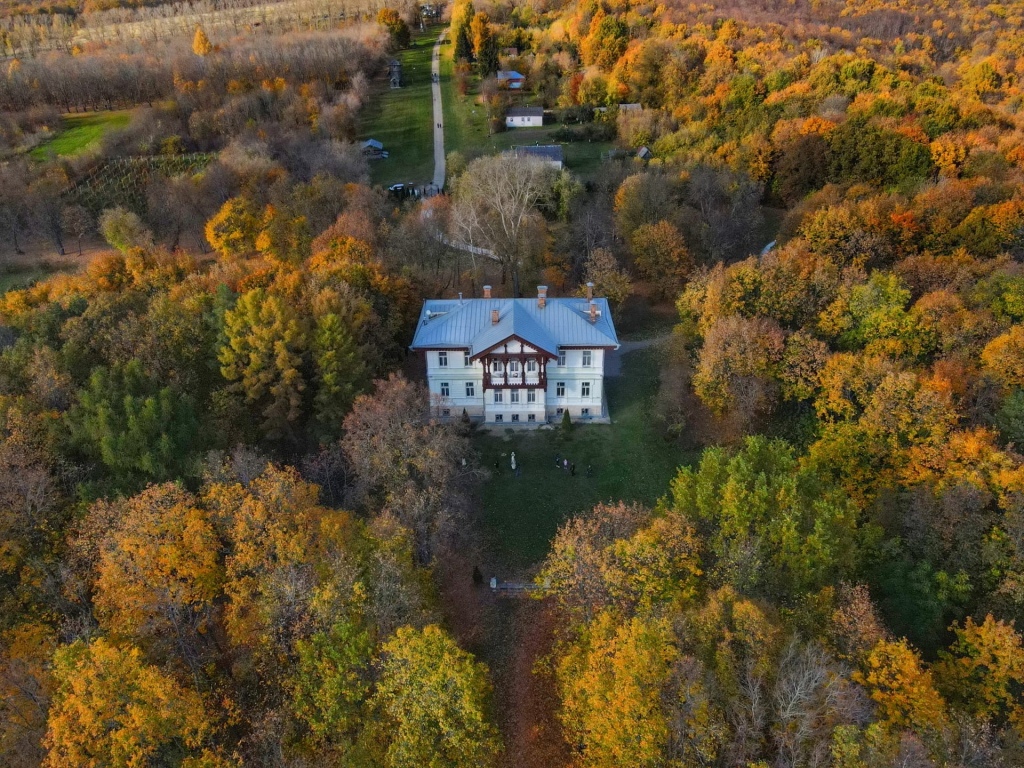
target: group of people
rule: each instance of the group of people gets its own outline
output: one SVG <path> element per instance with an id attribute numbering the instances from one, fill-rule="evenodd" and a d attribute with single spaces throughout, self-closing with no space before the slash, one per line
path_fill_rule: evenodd
<path id="1" fill-rule="evenodd" d="M 572 477 L 576 477 L 576 464 L 567 458 L 563 457 L 559 454 L 555 454 L 555 464 L 556 468 L 561 470 Z M 511 452 L 510 461 L 511 469 L 516 478 L 522 476 L 522 469 L 516 458 L 515 452 Z M 586 468 L 586 477 L 593 477 L 593 467 L 589 463 Z M 496 472 L 500 472 L 500 459 L 495 459 L 494 464 L 494 468 Z"/>
<path id="2" fill-rule="evenodd" d="M 576 475 L 576 466 L 575 462 L 571 462 L 568 458 L 563 457 L 559 454 L 555 454 L 555 465 L 557 469 L 559 469 L 573 477 Z M 593 470 L 592 465 L 588 464 L 586 470 L 586 475 L 588 478 L 593 476 Z"/>

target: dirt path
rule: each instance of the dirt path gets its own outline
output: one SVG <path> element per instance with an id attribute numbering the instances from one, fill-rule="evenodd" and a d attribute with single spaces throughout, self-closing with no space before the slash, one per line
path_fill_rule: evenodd
<path id="1" fill-rule="evenodd" d="M 537 662 L 552 651 L 555 624 L 551 603 L 523 597 L 498 597 L 486 586 L 474 586 L 472 582 L 473 564 L 479 565 L 487 580 L 493 575 L 513 575 L 487 554 L 467 548 L 439 559 L 437 573 L 441 591 L 441 607 L 447 624 L 460 644 L 488 665 L 494 687 L 495 714 L 506 747 L 501 760 L 501 768 L 561 768 L 569 764 L 570 756 L 558 725 L 557 698 L 553 683 L 546 675 L 536 673 Z"/>

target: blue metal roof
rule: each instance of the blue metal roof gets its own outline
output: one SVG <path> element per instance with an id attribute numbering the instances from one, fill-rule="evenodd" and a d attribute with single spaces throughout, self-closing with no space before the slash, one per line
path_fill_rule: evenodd
<path id="1" fill-rule="evenodd" d="M 560 347 L 619 347 L 607 299 L 594 298 L 598 314 L 595 323 L 590 322 L 588 301 L 584 298 L 548 298 L 544 309 L 539 306 L 537 298 L 523 299 L 479 299 L 427 300 L 424 304 L 410 349 L 467 349 L 471 356 L 479 354 L 516 335 L 532 346 L 555 355 Z M 498 310 L 498 323 L 492 323 L 492 310 Z"/>

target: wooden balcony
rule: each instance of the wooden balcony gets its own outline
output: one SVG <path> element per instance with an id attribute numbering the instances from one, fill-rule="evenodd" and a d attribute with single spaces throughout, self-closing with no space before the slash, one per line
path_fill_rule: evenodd
<path id="1" fill-rule="evenodd" d="M 484 371 L 483 382 L 484 389 L 501 389 L 534 388 L 547 389 L 546 372 L 516 373 L 493 373 L 488 369 Z"/>
<path id="2" fill-rule="evenodd" d="M 483 389 L 503 389 L 536 388 L 547 389 L 546 367 L 547 361 L 544 357 L 533 355 L 496 353 L 482 358 L 483 370 Z M 494 370 L 496 365 L 500 370 Z M 532 366 L 534 370 L 528 370 Z"/>

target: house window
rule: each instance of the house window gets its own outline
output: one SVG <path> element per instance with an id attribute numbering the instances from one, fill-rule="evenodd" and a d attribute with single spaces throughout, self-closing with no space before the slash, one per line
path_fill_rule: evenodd
<path id="1" fill-rule="evenodd" d="M 581 416 L 588 417 L 589 417 L 590 413 L 590 409 L 588 408 L 582 408 L 581 411 Z"/>
<path id="2" fill-rule="evenodd" d="M 559 351 L 558 358 L 558 366 L 562 367 L 566 366 L 566 351 Z"/>
<path id="3" fill-rule="evenodd" d="M 564 413 L 564 408 L 557 408 L 556 411 L 556 415 L 561 417 Z"/>
<path id="4" fill-rule="evenodd" d="M 492 361 L 491 369 L 493 373 L 500 373 L 502 370 L 502 366 L 501 362 L 494 360 L 496 361 Z"/>
<path id="5" fill-rule="evenodd" d="M 536 403 L 536 390 L 530 388 L 527 392 L 527 403 Z"/>
<path id="6" fill-rule="evenodd" d="M 495 422 L 503 422 L 503 414 L 496 414 L 494 418 Z"/>
<path id="7" fill-rule="evenodd" d="M 475 386 L 474 382 L 466 382 L 465 387 L 466 397 L 475 397 Z"/>
<path id="8" fill-rule="evenodd" d="M 464 366 L 469 367 L 473 366 L 473 362 L 469 353 L 467 352 L 464 356 Z"/>
<path id="9" fill-rule="evenodd" d="M 520 369 L 520 365 L 518 361 L 514 360 L 509 362 L 509 373 L 518 373 Z"/>
<path id="10" fill-rule="evenodd" d="M 530 414 L 529 413 L 527 418 L 528 422 L 535 422 L 536 418 L 535 414 Z"/>
<path id="11" fill-rule="evenodd" d="M 446 398 L 450 396 L 450 388 L 448 382 L 442 382 L 440 385 L 440 395 Z"/>
<path id="12" fill-rule="evenodd" d="M 537 362 L 533 359 L 529 359 L 526 363 L 526 371 L 529 373 L 535 373 L 537 370 Z"/>
<path id="13" fill-rule="evenodd" d="M 439 367 L 448 367 L 448 355 L 447 351 L 440 351 L 438 354 L 438 363 Z"/>
<path id="14" fill-rule="evenodd" d="M 565 397 L 565 382 L 558 382 L 556 385 L 556 397 Z"/>
<path id="15" fill-rule="evenodd" d="M 450 409 L 442 409 L 442 416 L 446 417 L 450 416 Z"/>
<path id="16" fill-rule="evenodd" d="M 519 420 L 519 414 L 515 413 L 517 414 L 512 414 L 511 420 L 514 422 L 518 422 Z"/>
<path id="17" fill-rule="evenodd" d="M 493 403 L 499 404 L 503 402 L 503 392 L 500 390 L 495 390 L 493 397 Z"/>
<path id="18" fill-rule="evenodd" d="M 519 390 L 512 390 L 510 393 L 510 403 L 520 403 L 520 394 Z"/>
<path id="19" fill-rule="evenodd" d="M 581 397 L 590 397 L 591 391 L 591 383 L 586 381 L 581 383 Z"/>
<path id="20" fill-rule="evenodd" d="M 592 351 L 588 350 L 582 351 L 582 367 L 590 367 L 592 364 Z"/>

